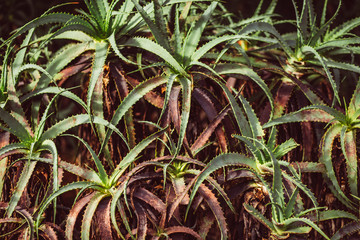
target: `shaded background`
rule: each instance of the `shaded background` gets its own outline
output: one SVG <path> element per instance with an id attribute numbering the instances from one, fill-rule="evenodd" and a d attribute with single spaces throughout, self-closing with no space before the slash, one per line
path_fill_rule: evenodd
<path id="1" fill-rule="evenodd" d="M 0 0 L 0 38 L 4 39 L 8 38 L 11 31 L 33 19 L 39 16 L 52 6 L 63 3 L 72 1 L 58 0 Z M 224 2 L 228 9 L 238 16 L 245 18 L 251 16 L 260 0 L 225 0 Z M 341 23 L 349 19 L 360 16 L 360 0 L 343 0 L 340 14 L 337 17 L 334 24 Z M 291 0 L 279 0 L 275 12 L 283 16 L 284 19 L 294 19 L 294 9 Z M 82 0 L 80 0 L 78 4 L 64 6 L 58 9 L 59 10 L 69 12 L 74 11 L 74 9 L 82 7 L 84 4 Z M 328 7 L 328 14 L 333 14 L 337 7 L 339 0 L 329 0 Z M 315 9 L 318 11 L 322 11 L 323 0 L 314 0 Z M 265 0 L 264 9 L 271 0 Z M 297 1 L 301 7 L 302 0 L 297 0 Z M 284 31 L 284 27 L 280 27 L 279 31 Z"/>

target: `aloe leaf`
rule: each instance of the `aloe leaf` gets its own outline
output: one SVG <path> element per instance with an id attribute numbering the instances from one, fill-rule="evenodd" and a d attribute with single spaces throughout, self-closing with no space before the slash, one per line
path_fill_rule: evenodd
<path id="1" fill-rule="evenodd" d="M 325 174 L 325 175 L 329 180 L 330 182 L 329 186 L 333 193 L 343 204 L 352 209 L 354 209 L 354 208 L 351 201 L 346 197 L 344 193 L 341 189 L 337 180 L 336 175 L 333 168 L 332 159 L 332 147 L 334 139 L 340 134 L 342 127 L 340 124 L 335 124 L 329 128 L 323 136 L 321 142 L 320 148 L 321 150 L 321 154 L 319 160 L 320 162 L 324 164 L 326 169 Z"/>
<path id="2" fill-rule="evenodd" d="M 136 86 L 125 98 L 118 107 L 114 114 L 112 119 L 110 123 L 114 126 L 116 126 L 128 110 L 141 98 L 147 93 L 153 89 L 167 82 L 168 78 L 163 76 L 158 76 L 160 77 L 151 78 Z M 103 143 L 101 149 L 102 149 L 104 145 L 106 145 L 109 140 L 112 133 L 113 129 L 109 130 L 108 129 Z"/>
<path id="3" fill-rule="evenodd" d="M 224 214 L 225 215 L 215 195 L 212 191 L 202 184 L 200 184 L 198 190 L 201 195 L 205 200 L 209 206 L 215 217 L 218 223 L 219 228 L 221 233 L 221 240 L 225 240 L 228 238 L 227 231 L 228 231 L 226 221 Z"/>
<path id="4" fill-rule="evenodd" d="M 22 66 L 21 66 L 19 70 L 18 69 L 18 74 L 19 74 L 24 71 L 30 70 L 31 69 L 38 70 L 38 71 L 43 73 L 48 79 L 52 80 L 52 76 L 44 69 L 38 65 L 34 64 L 26 64 Z M 18 76 L 19 75 L 14 75 L 14 76 L 15 82 L 16 80 Z"/>
<path id="5" fill-rule="evenodd" d="M 160 44 L 164 49 L 170 53 L 171 53 L 171 51 L 166 29 L 166 24 L 164 20 L 164 16 L 161 5 L 160 4 L 157 0 L 153 1 L 154 5 L 155 19 L 155 23 L 136 0 L 132 0 L 132 1 L 136 8 L 143 18 L 156 40 L 158 44 Z"/>
<path id="6" fill-rule="evenodd" d="M 223 64 L 225 65 L 220 65 L 216 68 L 214 69 L 216 70 L 218 74 L 240 74 L 248 77 L 256 83 L 265 93 L 270 103 L 272 110 L 274 106 L 274 101 L 271 93 L 268 87 L 258 74 L 256 73 L 250 68 L 233 64 Z"/>
<path id="7" fill-rule="evenodd" d="M 330 31 L 324 36 L 324 42 L 325 42 L 337 39 L 341 37 L 345 37 L 343 36 L 348 33 L 360 25 L 360 17 L 356 17 L 358 18 L 355 18 L 343 23 Z"/>
<path id="8" fill-rule="evenodd" d="M 309 45 L 311 46 L 315 46 L 319 40 L 320 40 L 323 35 L 328 29 L 330 25 L 334 20 L 337 15 L 338 15 L 340 8 L 341 4 L 341 0 L 339 2 L 339 4 L 333 16 L 325 23 L 321 25 L 319 29 L 314 36 L 312 36 L 311 40 Z"/>
<path id="9" fill-rule="evenodd" d="M 91 77 L 89 83 L 88 91 L 87 96 L 87 100 L 88 112 L 90 112 L 90 107 L 94 90 L 95 88 L 96 83 L 101 79 L 100 81 L 102 81 L 102 79 L 101 75 L 103 72 L 103 70 L 105 62 L 108 52 L 109 44 L 106 42 L 96 42 L 95 44 L 95 48 L 94 61 L 93 61 Z"/>
<path id="10" fill-rule="evenodd" d="M 113 125 L 107 121 L 103 119 L 99 118 L 93 115 L 91 120 L 88 114 L 79 114 L 65 119 L 55 124 L 46 130 L 42 135 L 39 141 L 43 141 L 46 139 L 53 139 L 60 135 L 64 132 L 72 128 L 80 125 L 85 124 L 91 123 L 100 124 L 107 127 L 111 129 L 111 131 L 115 131 L 124 141 L 127 145 L 126 139 L 120 131 Z"/>
<path id="11" fill-rule="evenodd" d="M 314 122 L 324 122 L 328 123 L 333 120 L 339 120 L 343 121 L 345 119 L 344 118 L 343 114 L 332 108 L 324 105 L 314 105 L 306 107 L 305 107 L 301 109 L 298 111 L 290 113 L 278 118 L 271 120 L 263 125 L 263 128 L 267 128 L 278 125 L 287 123 L 298 122 L 305 122 L 309 121 Z"/>
<path id="12" fill-rule="evenodd" d="M 261 139 L 263 138 L 265 134 L 257 117 L 254 111 L 247 100 L 241 95 L 239 95 L 240 102 L 242 103 L 243 107 L 248 118 L 250 127 L 252 131 L 252 137 L 255 139 Z"/>
<path id="13" fill-rule="evenodd" d="M 358 176 L 357 178 L 358 173 L 357 169 L 358 165 L 356 149 L 356 140 L 354 131 L 347 131 L 347 127 L 344 126 L 341 131 L 340 135 L 342 151 L 346 160 L 347 177 L 350 190 L 353 195 L 358 196 L 358 189 L 357 185 L 358 181 Z"/>
<path id="14" fill-rule="evenodd" d="M 321 211 L 319 215 L 319 221 L 325 221 L 333 219 L 344 218 L 351 219 L 357 221 L 358 219 L 355 215 L 349 212 L 344 211 L 340 210 L 324 210 L 326 211 Z"/>
<path id="15" fill-rule="evenodd" d="M 90 239 L 90 229 L 92 220 L 95 212 L 100 202 L 106 195 L 100 192 L 96 194 L 95 195 L 95 196 L 91 198 L 91 199 L 88 204 L 84 213 L 84 214 L 81 227 L 81 238 L 82 240 L 86 240 Z"/>
<path id="16" fill-rule="evenodd" d="M 121 161 L 113 172 L 110 178 L 110 184 L 116 183 L 117 181 L 121 176 L 123 172 L 127 169 L 129 165 L 135 161 L 138 154 L 157 138 L 161 136 L 166 130 L 167 129 L 164 129 L 154 133 L 143 140 L 139 143 L 132 149 L 130 151 Z"/>
<path id="17" fill-rule="evenodd" d="M 140 38 L 136 37 L 138 38 L 132 38 L 125 42 L 124 45 L 129 46 L 138 47 L 148 51 L 159 56 L 160 57 L 169 64 L 169 66 L 175 70 L 183 76 L 187 76 L 188 75 L 181 65 L 180 65 L 174 57 L 160 45 L 146 38 Z"/>
<path id="18" fill-rule="evenodd" d="M 191 151 L 195 153 L 198 153 L 206 143 L 214 131 L 217 134 L 222 152 L 227 152 L 227 150 L 226 141 L 223 141 L 224 137 L 225 139 L 224 133 L 221 128 L 217 128 L 230 109 L 231 108 L 226 108 L 218 114 L 210 123 L 207 127 L 195 141 L 192 145 L 191 147 Z M 220 132 L 215 130 L 220 129 Z"/>
<path id="19" fill-rule="evenodd" d="M 290 138 L 290 139 L 282 143 L 275 148 L 274 152 L 274 156 L 278 159 L 279 159 L 292 150 L 301 145 L 297 144 L 293 138 Z"/>
<path id="20" fill-rule="evenodd" d="M 324 56 L 330 49 L 343 49 L 345 50 L 352 45 L 355 45 L 360 43 L 360 38 L 356 37 L 347 37 L 349 38 L 334 40 L 330 41 L 322 43 L 322 44 L 316 47 L 316 49 L 319 53 L 324 52 Z M 349 53 L 352 51 L 348 50 Z"/>
<path id="21" fill-rule="evenodd" d="M 273 171 L 272 192 L 273 198 L 272 202 L 276 205 L 273 205 L 273 211 L 274 217 L 278 222 L 282 222 L 284 218 L 284 214 L 282 210 L 284 203 L 284 195 L 282 177 L 282 172 L 280 168 L 280 163 L 279 165 L 278 159 L 276 159 L 271 151 L 265 146 L 265 149 L 271 158 Z"/>
<path id="22" fill-rule="evenodd" d="M 2 108 L 0 106 L 0 119 L 4 121 L 4 123 L 6 123 L 9 128 L 8 127 L 9 132 L 13 134 L 15 136 L 22 142 L 24 143 L 31 142 L 32 138 L 28 131 L 24 127 L 24 126 L 17 121 L 13 116 Z"/>
<path id="23" fill-rule="evenodd" d="M 184 62 L 185 66 L 192 61 L 191 60 L 191 56 L 195 51 L 199 44 L 200 39 L 205 28 L 210 18 L 218 3 L 218 2 L 213 1 L 210 5 L 204 12 L 199 19 L 195 24 L 188 34 L 188 35 L 185 39 L 183 46 L 183 52 Z"/>
<path id="24" fill-rule="evenodd" d="M 206 178 L 212 173 L 218 169 L 223 167 L 230 166 L 245 166 L 253 169 L 257 169 L 256 163 L 255 163 L 254 159 L 245 156 L 240 154 L 234 153 L 225 153 L 227 154 L 223 154 L 219 155 L 211 160 L 211 161 L 202 172 L 198 175 L 195 183 L 194 184 L 190 197 L 189 203 L 187 207 L 186 214 L 186 216 L 190 208 L 192 202 L 199 187 Z"/>
<path id="25" fill-rule="evenodd" d="M 316 198 L 315 196 L 307 186 L 301 182 L 300 177 L 293 174 L 294 176 L 288 175 L 287 173 L 283 172 L 282 174 L 284 177 L 285 178 L 291 182 L 300 189 L 309 197 L 313 204 L 316 209 L 318 207 L 318 203 Z M 316 212 L 317 217 L 318 216 L 318 212 Z"/>
<path id="26" fill-rule="evenodd" d="M 360 229 L 360 222 L 358 221 L 354 221 L 345 225 L 338 230 L 331 238 L 331 240 L 338 240 L 342 239 L 348 235 L 350 235 L 359 231 Z"/>
<path id="27" fill-rule="evenodd" d="M 92 192 L 94 193 L 89 194 L 82 198 L 73 205 L 67 217 L 65 228 L 65 235 L 67 238 L 68 239 L 73 239 L 73 232 L 77 218 L 80 213 L 80 212 L 89 202 L 96 193 L 97 192 Z"/>
<path id="28" fill-rule="evenodd" d="M 186 78 L 179 78 L 182 88 L 182 112 L 181 114 L 179 135 L 178 142 L 175 154 L 175 158 L 179 153 L 185 137 L 186 131 L 187 126 L 190 114 L 191 98 L 192 87 L 191 84 L 192 84 L 190 80 Z"/>
<path id="29" fill-rule="evenodd" d="M 59 167 L 77 176 L 95 184 L 102 184 L 102 182 L 99 177 L 97 173 L 95 171 L 87 169 L 65 161 L 59 161 L 58 163 Z M 53 164 L 53 163 L 52 159 L 35 157 L 30 158 L 35 161 L 38 161 L 49 164 Z"/>
<path id="30" fill-rule="evenodd" d="M 162 110 L 158 119 L 159 119 L 157 125 L 160 122 L 163 115 L 164 114 L 168 104 L 173 84 L 177 77 L 177 74 L 173 74 L 169 76 L 168 79 L 167 83 L 166 88 L 164 99 L 164 102 Z"/>
<path id="31" fill-rule="evenodd" d="M 9 150 L 2 150 L 5 148 L 9 148 L 7 147 L 14 144 L 9 144 L 10 140 L 10 136 L 9 132 L 3 132 L 1 133 L 0 134 L 0 201 L 4 201 L 3 196 L 2 194 L 4 189 L 3 189 L 5 181 L 5 176 L 7 171 L 8 163 L 8 158 L 1 153 L 2 152 L 7 153 L 5 152 L 9 152 Z"/>
<path id="32" fill-rule="evenodd" d="M 310 46 L 303 46 L 300 50 L 306 54 L 307 53 L 315 54 L 313 55 L 318 59 L 326 74 L 334 92 L 335 97 L 340 103 L 340 99 L 338 93 L 338 87 L 335 82 L 330 71 L 329 70 L 327 63 L 323 58 L 315 49 Z"/>
<path id="33" fill-rule="evenodd" d="M 261 31 L 266 32 L 274 36 L 278 41 L 280 45 L 286 54 L 290 57 L 294 56 L 294 54 L 290 47 L 277 31 L 271 24 L 263 22 L 255 22 L 249 24 L 245 27 L 239 32 L 239 35 L 247 35 L 251 33 Z"/>
<path id="34" fill-rule="evenodd" d="M 53 23 L 65 23 L 74 18 L 74 15 L 69 14 L 65 13 L 49 13 L 51 14 L 43 15 L 29 22 L 20 28 L 16 30 L 16 32 L 0 46 L 0 48 L 4 45 L 10 42 L 16 38 L 17 37 L 31 29 L 38 27 L 42 25 Z"/>
<path id="35" fill-rule="evenodd" d="M 296 84 L 308 99 L 312 104 L 324 104 L 322 100 L 311 90 L 311 85 L 310 85 L 305 82 L 300 81 L 299 79 L 281 69 L 272 67 L 273 68 L 268 69 L 269 71 L 274 72 L 281 75 L 285 77 L 284 81 L 289 80 Z"/>
<path id="36" fill-rule="evenodd" d="M 9 144 L 8 144 L 0 148 L 0 160 L 5 154 L 5 157 L 7 153 L 22 149 L 26 149 L 29 148 L 22 143 L 11 143 Z"/>
<path id="37" fill-rule="evenodd" d="M 359 105 L 360 107 L 360 81 L 358 81 L 358 82 L 351 98 L 347 111 L 348 116 L 352 117 L 356 117 L 354 116 L 358 108 Z"/>
<path id="38" fill-rule="evenodd" d="M 262 214 L 256 209 L 252 206 L 248 204 L 244 204 L 244 207 L 247 212 L 248 212 L 258 220 L 262 223 L 269 229 L 273 232 L 276 232 L 275 228 L 272 222 L 271 222 Z"/>
<path id="39" fill-rule="evenodd" d="M 6 211 L 6 217 L 11 217 L 17 205 L 24 190 L 27 185 L 32 174 L 36 166 L 37 162 L 35 161 L 27 161 L 24 166 L 20 177 L 17 183 L 17 184 L 16 188 L 11 197 L 9 203 L 9 205 Z"/>
<path id="40" fill-rule="evenodd" d="M 50 203 L 56 198 L 62 194 L 66 192 L 71 191 L 77 189 L 84 189 L 89 188 L 95 186 L 95 184 L 94 183 L 86 182 L 73 182 L 61 188 L 57 191 L 53 193 L 45 199 L 39 208 L 37 212 L 36 219 L 36 224 L 39 225 L 40 219 L 43 213 Z"/>
<path id="41" fill-rule="evenodd" d="M 26 94 L 21 97 L 20 98 L 20 102 L 22 103 L 33 97 L 44 94 L 58 94 L 60 95 L 68 98 L 75 101 L 76 102 L 84 108 L 84 110 L 87 110 L 86 104 L 84 103 L 82 99 L 75 94 L 66 89 L 65 89 L 58 87 L 46 87 L 44 88 L 35 90 Z"/>
<path id="42" fill-rule="evenodd" d="M 272 0 L 268 6 L 268 7 L 265 12 L 266 16 L 268 14 L 273 14 L 275 9 L 277 5 L 278 0 Z"/>
<path id="43" fill-rule="evenodd" d="M 104 106 L 103 99 L 103 75 L 102 72 L 95 84 L 91 101 L 92 105 L 92 109 L 93 115 L 101 119 L 104 119 L 104 113 L 103 104 Z M 103 125 L 97 125 L 99 124 L 95 125 L 98 135 L 100 142 L 102 142 L 105 138 L 106 133 L 105 128 Z M 109 145 L 105 145 L 104 152 L 105 158 L 107 162 L 111 169 L 113 169 L 114 168 L 113 163 L 111 160 L 111 155 L 108 146 Z M 89 113 L 90 115 L 90 109 L 88 109 Z"/>
<path id="44" fill-rule="evenodd" d="M 20 47 L 20 49 L 16 55 L 12 65 L 13 76 L 17 76 L 19 72 L 20 67 L 22 66 L 24 61 L 27 48 L 28 45 L 32 37 L 33 33 L 35 29 L 31 29 L 28 33 L 26 37 Z"/>
<path id="45" fill-rule="evenodd" d="M 286 206 L 284 210 L 284 216 L 286 218 L 284 219 L 289 218 L 294 214 L 294 210 L 296 202 L 296 200 L 298 196 L 299 192 L 299 188 L 296 188 L 292 193 L 292 195 L 290 197 L 289 201 L 288 201 Z"/>
<path id="46" fill-rule="evenodd" d="M 322 13 L 320 21 L 320 26 L 323 26 L 325 24 L 326 18 L 326 14 L 328 7 L 327 9 L 328 0 L 324 0 L 323 10 Z"/>
<path id="47" fill-rule="evenodd" d="M 112 49 L 119 58 L 125 62 L 136 65 L 137 64 L 127 59 L 120 51 L 117 45 L 115 38 L 115 34 L 114 33 L 109 36 L 108 40 Z"/>
<path id="48" fill-rule="evenodd" d="M 208 42 L 202 46 L 192 54 L 191 59 L 191 61 L 197 61 L 202 57 L 214 47 L 219 44 L 223 42 L 224 42 L 235 39 L 238 40 L 242 38 L 242 36 L 240 35 L 226 35 L 214 39 Z"/>
<path id="49" fill-rule="evenodd" d="M 41 118 L 35 131 L 34 137 L 37 141 L 41 136 L 44 130 L 46 119 L 47 121 L 49 111 L 52 104 L 60 93 L 59 93 L 55 95 L 48 104 Z"/>
<path id="50" fill-rule="evenodd" d="M 262 151 L 260 151 L 261 147 L 259 147 L 255 144 L 256 140 L 255 138 L 249 137 L 233 134 L 232 136 L 236 138 L 245 143 L 247 147 L 255 158 L 260 164 L 262 164 L 266 163 L 266 160 L 264 155 Z"/>
<path id="51" fill-rule="evenodd" d="M 332 68 L 343 69 L 341 70 L 351 71 L 356 73 L 360 73 L 360 67 L 353 64 L 341 62 L 339 62 L 327 59 L 326 62 L 327 66 Z"/>
<path id="52" fill-rule="evenodd" d="M 129 17 L 135 5 L 134 4 L 131 0 L 125 0 L 121 6 L 121 8 L 119 10 L 120 14 L 119 15 L 118 21 L 116 21 L 117 25 L 122 27 L 123 26 L 127 23 Z M 115 4 L 114 5 L 115 7 Z"/>
<path id="53" fill-rule="evenodd" d="M 55 56 L 48 64 L 46 68 L 46 70 L 51 76 L 55 76 L 55 74 L 59 73 L 61 70 L 73 60 L 81 54 L 86 51 L 93 50 L 94 48 L 93 44 L 90 44 L 86 42 L 86 43 L 69 44 L 64 48 L 58 51 Z M 37 84 L 36 89 L 41 89 L 48 86 L 50 82 L 47 76 L 46 75 L 42 75 Z"/>
<path id="54" fill-rule="evenodd" d="M 77 136 L 70 134 L 64 134 L 61 136 L 69 136 L 73 137 L 77 139 L 84 144 L 87 149 L 91 155 L 98 170 L 99 174 L 98 174 L 100 179 L 105 185 L 107 184 L 108 176 L 104 167 L 99 158 L 92 148 L 91 148 L 89 144 L 81 138 Z"/>
<path id="55" fill-rule="evenodd" d="M 221 88 L 227 97 L 231 107 L 236 121 L 242 135 L 250 137 L 252 136 L 250 127 L 249 123 L 245 117 L 240 107 L 236 101 L 235 97 L 231 94 L 230 90 L 222 83 L 218 81 L 215 82 L 221 87 Z"/>
<path id="56" fill-rule="evenodd" d="M 10 105 L 11 111 L 11 116 L 13 116 L 18 123 L 23 126 L 23 127 L 31 137 L 33 136 L 33 132 L 26 118 L 25 113 L 22 107 L 17 94 L 14 83 L 14 82 L 10 72 L 9 74 L 9 78 L 7 83 L 8 97 L 8 104 Z M 22 131 L 21 129 L 17 129 L 17 128 L 13 129 L 14 126 L 8 125 L 9 128 L 16 131 Z M 6 123 L 7 123 L 5 119 L 2 120 Z"/>
<path id="57" fill-rule="evenodd" d="M 288 218 L 290 219 L 286 219 L 283 223 L 285 225 L 289 225 L 293 223 L 300 222 L 302 222 L 308 225 L 314 229 L 322 235 L 325 239 L 330 240 L 330 239 L 316 224 L 310 220 L 306 218 Z"/>

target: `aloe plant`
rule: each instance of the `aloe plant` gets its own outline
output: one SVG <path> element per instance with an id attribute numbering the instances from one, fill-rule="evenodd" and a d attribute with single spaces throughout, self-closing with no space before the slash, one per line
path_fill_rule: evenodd
<path id="1" fill-rule="evenodd" d="M 322 137 L 320 147 L 320 156 L 319 161 L 325 165 L 326 170 L 324 174 L 328 180 L 333 193 L 348 207 L 355 210 L 354 201 L 349 199 L 341 188 L 336 176 L 333 166 L 333 160 L 332 155 L 333 143 L 338 136 L 340 139 L 341 149 L 345 157 L 347 169 L 347 181 L 351 194 L 358 197 L 357 176 L 357 169 L 356 136 L 355 132 L 358 127 L 358 111 L 357 106 L 360 84 L 358 83 L 349 104 L 345 109 L 345 114 L 335 109 L 325 105 L 314 105 L 302 108 L 298 111 L 283 116 L 267 123 L 263 126 L 268 127 L 291 122 L 299 122 L 307 121 L 324 122 L 329 124 L 328 129 Z"/>

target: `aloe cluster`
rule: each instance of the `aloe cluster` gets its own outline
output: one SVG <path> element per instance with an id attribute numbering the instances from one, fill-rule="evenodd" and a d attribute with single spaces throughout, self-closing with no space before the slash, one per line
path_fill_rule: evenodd
<path id="1" fill-rule="evenodd" d="M 323 9 L 318 15 L 312 0 L 290 1 L 294 7 L 295 19 L 285 19 L 275 11 L 279 1 L 273 0 L 266 4 L 261 0 L 251 17 L 241 18 L 228 11 L 220 1 L 155 0 L 151 1 L 127 0 L 84 0 L 84 10 L 72 2 L 50 8 L 45 13 L 15 30 L 9 38 L 1 40 L 0 126 L 0 238 L 9 239 L 282 239 L 307 239 L 311 238 L 338 239 L 358 234 L 360 227 L 357 134 L 360 127 L 360 67 L 355 64 L 358 59 L 360 39 L 354 31 L 360 24 L 360 17 L 336 26 L 332 23 L 341 10 L 341 0 L 332 16 L 327 13 L 328 0 L 323 1 Z M 72 13 L 57 11 L 65 5 L 75 8 Z M 282 24 L 288 31 L 277 31 Z"/>

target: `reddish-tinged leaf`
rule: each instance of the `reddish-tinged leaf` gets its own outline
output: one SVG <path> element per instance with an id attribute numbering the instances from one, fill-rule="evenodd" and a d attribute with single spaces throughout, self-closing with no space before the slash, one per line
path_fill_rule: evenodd
<path id="1" fill-rule="evenodd" d="M 208 127 L 209 130 L 204 130 L 207 131 L 213 130 L 210 133 L 215 130 L 222 152 L 227 152 L 227 144 L 225 134 L 222 128 L 217 128 L 218 125 L 224 117 L 225 117 L 226 113 L 221 117 L 222 116 L 218 116 L 224 113 L 218 114 L 214 104 L 211 100 L 201 89 L 197 88 L 195 88 L 193 92 L 194 97 L 199 103 L 207 115 L 210 122 L 211 120 L 212 122 Z M 201 146 L 196 146 L 198 150 L 198 148 L 199 148 L 206 143 L 207 139 L 203 142 Z M 191 150 L 194 152 L 194 148 L 195 143 L 194 143 Z M 227 112 L 229 110 L 223 110 Z M 212 124 L 211 129 L 210 127 Z M 199 136 L 198 141 L 200 138 Z"/>
<path id="2" fill-rule="evenodd" d="M 42 224 L 39 229 L 43 232 L 47 239 L 52 240 L 58 240 L 58 238 L 56 233 L 52 227 L 46 224 Z"/>
<path id="3" fill-rule="evenodd" d="M 96 216 L 97 230 L 98 228 L 100 235 L 102 240 L 103 239 L 112 240 L 111 222 L 110 217 L 110 210 L 111 198 L 108 198 L 104 200 L 99 204 L 95 214 Z"/>
<path id="4" fill-rule="evenodd" d="M 181 129 L 181 125 L 180 114 L 178 98 L 180 93 L 181 87 L 179 86 L 177 87 L 173 87 L 171 91 L 169 101 L 169 105 L 170 115 L 175 128 L 178 133 L 180 134 Z M 190 149 L 189 144 L 185 135 L 183 140 L 184 146 L 187 151 L 192 158 L 192 153 Z"/>
<path id="5" fill-rule="evenodd" d="M 139 187 L 138 189 L 137 187 L 133 193 L 133 196 L 145 202 L 151 206 L 155 209 L 160 213 L 163 213 L 165 210 L 166 212 L 166 206 L 162 201 L 162 200 L 152 193 L 146 189 L 145 188 L 141 188 Z"/>
<path id="6" fill-rule="evenodd" d="M 164 232 L 169 235 L 177 233 L 185 233 L 191 235 L 197 239 L 200 240 L 202 240 L 201 236 L 193 230 L 191 228 L 183 226 L 175 226 L 167 228 L 166 228 Z"/>
<path id="7" fill-rule="evenodd" d="M 198 189 L 199 192 L 204 199 L 206 201 L 214 215 L 216 219 L 221 233 L 222 239 L 227 239 L 228 236 L 227 233 L 228 232 L 226 220 L 224 213 L 216 197 L 212 191 L 203 184 L 201 184 Z"/>
<path id="8" fill-rule="evenodd" d="M 219 140 L 222 152 L 227 152 L 227 145 L 225 144 L 221 144 L 222 143 L 226 142 L 225 135 L 221 128 L 217 128 L 218 126 L 227 114 L 228 112 L 231 108 L 227 107 L 217 115 L 204 131 L 196 140 L 192 146 L 191 147 L 191 152 L 195 152 L 205 144 L 208 140 L 214 131 L 216 129 L 221 130 L 216 132 L 221 132 L 221 134 L 216 134 L 223 140 Z"/>
<path id="9" fill-rule="evenodd" d="M 76 221 L 77 218 L 81 210 L 88 204 L 91 199 L 95 194 L 95 192 L 94 192 L 82 198 L 78 201 L 75 204 L 70 211 L 67 218 L 65 229 L 65 234 L 68 240 L 69 239 L 73 239 L 73 233 Z"/>
<path id="10" fill-rule="evenodd" d="M 140 203 L 136 202 L 133 203 L 135 209 L 135 213 L 137 217 L 137 240 L 145 240 L 147 229 L 147 219 L 145 210 L 141 205 Z"/>
<path id="11" fill-rule="evenodd" d="M 201 238 L 202 239 L 206 239 L 207 236 L 211 228 L 215 221 L 215 217 L 211 214 L 205 214 L 202 219 L 199 227 L 199 231 L 198 233 Z"/>

